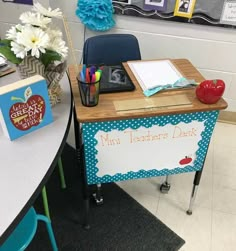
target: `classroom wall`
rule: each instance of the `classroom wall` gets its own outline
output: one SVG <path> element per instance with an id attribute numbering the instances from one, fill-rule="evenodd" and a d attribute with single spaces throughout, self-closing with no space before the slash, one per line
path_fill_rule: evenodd
<path id="1" fill-rule="evenodd" d="M 116 27 L 107 32 L 93 32 L 85 28 L 75 14 L 77 2 L 76 0 L 65 1 L 61 0 L 40 0 L 39 2 L 47 6 L 49 3 L 52 8 L 58 7 L 61 8 L 67 20 L 76 56 L 77 63 L 80 62 L 82 49 L 84 40 L 88 37 L 108 33 L 129 33 L 133 34 L 138 38 L 143 59 L 166 58 L 188 58 L 192 63 L 203 75 L 206 79 L 221 78 L 226 82 L 226 90 L 224 96 L 229 105 L 227 110 L 232 111 L 236 111 L 236 64 L 235 60 L 236 56 L 236 31 L 232 29 L 179 23 L 135 17 L 115 15 Z M 25 5 L 11 4 L 5 4 L 0 1 L 0 36 L 4 36 L 5 32 L 12 23 L 18 22 L 19 14 L 30 7 Z"/>

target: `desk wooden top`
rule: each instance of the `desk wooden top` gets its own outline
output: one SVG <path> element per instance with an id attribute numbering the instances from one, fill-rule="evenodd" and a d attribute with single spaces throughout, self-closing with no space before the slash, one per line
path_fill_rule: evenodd
<path id="1" fill-rule="evenodd" d="M 135 91 L 129 92 L 125 92 L 105 94 L 100 94 L 98 106 L 92 107 L 86 107 L 82 105 L 80 97 L 79 90 L 76 78 L 76 70 L 74 66 L 69 66 L 69 73 L 77 118 L 79 122 L 85 123 L 86 122 L 95 122 L 104 121 L 125 119 L 157 116 L 174 114 L 216 110 L 221 110 L 226 108 L 227 104 L 223 98 L 222 98 L 215 104 L 210 105 L 201 103 L 196 97 L 195 92 L 195 87 L 191 88 L 165 91 L 160 92 L 150 97 L 145 97 L 142 90 L 133 74 L 129 69 L 128 65 L 124 63 L 124 65 L 136 87 Z M 183 95 L 187 97 L 191 103 L 191 105 L 162 107 L 157 107 L 150 109 L 143 109 L 132 111 L 117 111 L 114 105 L 114 102 L 121 101 L 138 100 L 142 101 L 147 99 L 151 100 L 158 97 L 173 97 L 177 95 Z M 171 61 L 182 74 L 182 75 L 188 79 L 193 79 L 197 82 L 201 82 L 205 79 L 194 66 L 186 59 L 173 59 Z"/>

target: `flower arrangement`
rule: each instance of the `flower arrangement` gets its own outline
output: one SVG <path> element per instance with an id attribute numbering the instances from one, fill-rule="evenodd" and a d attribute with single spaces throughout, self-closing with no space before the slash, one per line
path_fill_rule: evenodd
<path id="1" fill-rule="evenodd" d="M 46 9 L 39 3 L 34 3 L 32 10 L 21 14 L 19 18 L 23 24 L 18 24 L 12 27 L 7 31 L 6 38 L 8 39 L 1 40 L 0 52 L 11 62 L 15 64 L 20 64 L 25 57 L 30 56 L 37 58 L 46 67 L 55 61 L 64 61 L 67 56 L 68 50 L 62 38 L 62 32 L 57 29 L 52 29 L 50 26 L 53 17 L 57 18 L 61 18 L 62 14 L 59 8 L 53 10 L 50 8 Z"/>
<path id="2" fill-rule="evenodd" d="M 6 34 L 6 39 L 0 40 L 0 53 L 4 55 L 7 59 L 10 62 L 17 65 L 20 74 L 22 78 L 26 78 L 38 74 L 42 75 L 47 81 L 50 100 L 51 104 L 53 105 L 59 102 L 62 91 L 60 87 L 59 82 L 65 73 L 66 67 L 66 59 L 68 52 L 68 48 L 63 38 L 62 32 L 58 29 L 53 27 L 52 22 L 52 18 L 63 18 L 63 23 L 65 25 L 63 16 L 59 8 L 53 10 L 50 8 L 46 9 L 39 3 L 34 3 L 32 10 L 21 14 L 19 18 L 23 24 L 18 24 L 10 28 Z"/>

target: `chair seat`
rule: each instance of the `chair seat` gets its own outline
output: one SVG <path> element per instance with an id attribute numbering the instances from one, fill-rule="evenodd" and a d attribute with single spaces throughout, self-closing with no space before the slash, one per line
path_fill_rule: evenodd
<path id="1" fill-rule="evenodd" d="M 4 245 L 0 246 L 0 251 L 21 251 L 25 250 L 33 238 L 35 234 L 37 227 L 37 219 L 35 210 L 31 207 L 27 213 L 9 237 L 3 244 Z"/>

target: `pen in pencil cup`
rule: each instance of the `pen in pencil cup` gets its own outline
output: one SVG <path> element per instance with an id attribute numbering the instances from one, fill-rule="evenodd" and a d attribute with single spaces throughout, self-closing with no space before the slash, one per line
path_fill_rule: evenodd
<path id="1" fill-rule="evenodd" d="M 94 66 L 86 67 L 88 66 L 83 65 L 83 66 L 80 73 L 77 78 L 79 87 L 80 89 L 80 94 L 81 100 L 83 105 L 89 107 L 95 106 L 98 104 L 99 98 L 99 86 L 102 73 L 101 69 Z"/>
<path id="2" fill-rule="evenodd" d="M 95 71 L 92 75 L 91 79 L 90 88 L 90 102 L 95 103 L 96 103 L 96 99 L 97 95 L 98 95 L 96 86 L 97 84 L 95 75 Z"/>
<path id="3" fill-rule="evenodd" d="M 83 71 L 81 71 L 80 74 L 80 80 L 83 82 L 85 82 L 85 76 Z"/>

